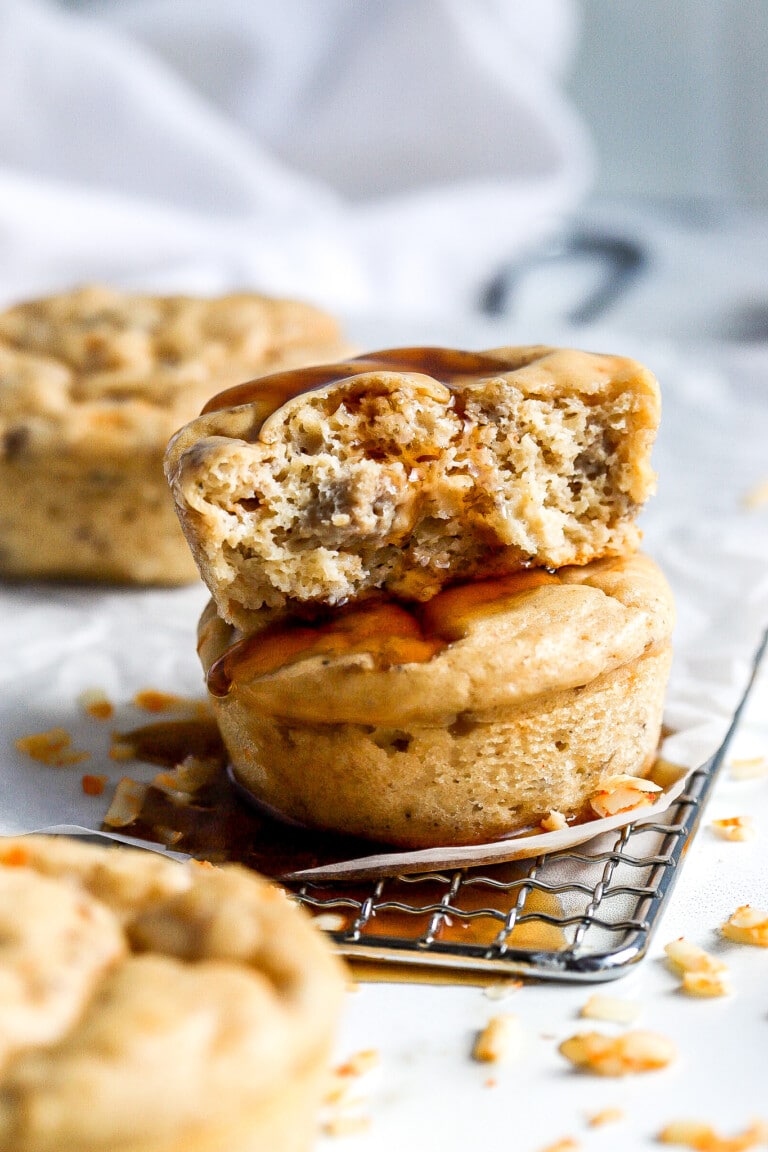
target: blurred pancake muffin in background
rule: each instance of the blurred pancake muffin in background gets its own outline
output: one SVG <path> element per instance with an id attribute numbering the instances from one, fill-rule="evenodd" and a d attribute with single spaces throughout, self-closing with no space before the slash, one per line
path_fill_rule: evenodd
<path id="1" fill-rule="evenodd" d="M 163 476 L 162 458 L 169 436 L 199 412 L 205 401 L 222 388 L 271 371 L 337 358 L 343 351 L 338 325 L 331 316 L 307 304 L 243 292 L 211 299 L 133 294 L 93 285 L 21 304 L 0 314 L 0 575 L 12 579 L 41 578 L 171 585 L 194 581 L 198 574 L 183 540 Z"/>

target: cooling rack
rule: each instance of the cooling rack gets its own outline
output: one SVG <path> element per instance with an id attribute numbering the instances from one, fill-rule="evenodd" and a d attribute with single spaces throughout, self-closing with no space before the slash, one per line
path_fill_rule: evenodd
<path id="1" fill-rule="evenodd" d="M 318 916 L 344 956 L 352 959 L 475 972 L 577 982 L 604 981 L 621 976 L 644 956 L 657 923 L 667 904 L 686 851 L 698 827 L 703 810 L 753 686 L 768 645 L 767 631 L 755 656 L 750 677 L 723 742 L 713 757 L 690 776 L 685 792 L 655 823 L 636 823 L 571 850 L 522 862 L 461 870 L 436 871 L 349 885 L 308 883 L 296 889 L 296 898 Z"/>

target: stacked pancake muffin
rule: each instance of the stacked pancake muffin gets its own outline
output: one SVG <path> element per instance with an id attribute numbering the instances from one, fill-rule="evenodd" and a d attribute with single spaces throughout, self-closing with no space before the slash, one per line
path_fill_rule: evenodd
<path id="1" fill-rule="evenodd" d="M 224 392 L 170 442 L 165 465 L 185 534 L 213 598 L 200 623 L 200 651 L 217 717 L 238 778 L 260 802 L 301 823 L 410 847 L 485 842 L 535 826 L 554 810 L 570 821 L 584 819 L 608 775 L 646 776 L 656 757 L 674 610 L 666 582 L 652 561 L 638 553 L 636 515 L 655 485 L 649 457 L 660 414 L 658 387 L 650 373 L 629 359 L 529 346 L 472 353 L 426 348 L 393 350 L 304 371 L 281 373 Z"/>

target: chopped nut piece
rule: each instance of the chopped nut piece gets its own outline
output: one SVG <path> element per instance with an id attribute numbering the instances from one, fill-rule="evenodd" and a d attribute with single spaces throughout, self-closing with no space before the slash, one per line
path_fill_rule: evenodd
<path id="1" fill-rule="evenodd" d="M 640 1006 L 636 1003 L 618 998 L 595 993 L 591 995 L 582 1007 L 580 1013 L 581 1017 L 614 1022 L 620 1024 L 631 1024 L 640 1016 Z"/>
<path id="2" fill-rule="evenodd" d="M 730 818 L 711 821 L 711 826 L 716 835 L 725 840 L 734 841 L 746 841 L 753 838 L 755 834 L 754 827 L 751 817 L 747 816 L 738 816 Z"/>
<path id="3" fill-rule="evenodd" d="M 590 1114 L 587 1119 L 588 1127 L 601 1127 L 607 1124 L 620 1122 L 625 1119 L 625 1114 L 622 1109 L 615 1107 L 608 1107 L 598 1112 Z"/>
<path id="4" fill-rule="evenodd" d="M 577 1067 L 600 1075 L 619 1076 L 656 1070 L 667 1066 L 676 1056 L 676 1050 L 671 1041 L 662 1035 L 648 1031 L 631 1031 L 616 1037 L 611 1037 L 595 1032 L 574 1035 L 562 1043 L 559 1048 L 560 1053 Z"/>
<path id="5" fill-rule="evenodd" d="M 496 1001 L 505 999 L 512 993 L 519 990 L 523 987 L 523 981 L 512 978 L 503 980 L 495 981 L 484 988 L 483 992 L 488 999 Z"/>
<path id="6" fill-rule="evenodd" d="M 731 994 L 732 990 L 729 976 L 724 972 L 689 971 L 684 973 L 681 986 L 683 991 L 691 995 L 704 998 L 717 997 Z"/>
<path id="7" fill-rule="evenodd" d="M 598 791 L 590 800 L 591 807 L 599 817 L 610 817 L 640 807 L 654 804 L 662 787 L 652 781 L 624 774 L 619 774 L 601 779 Z"/>
<path id="8" fill-rule="evenodd" d="M 577 1152 L 581 1146 L 577 1141 L 570 1137 L 566 1137 L 551 1144 L 541 1150 L 541 1152 Z"/>
<path id="9" fill-rule="evenodd" d="M 108 778 L 106 775 L 100 775 L 84 774 L 81 779 L 81 786 L 84 794 L 92 796 L 99 796 L 103 794 Z"/>
<path id="10" fill-rule="evenodd" d="M 117 828 L 127 826 L 139 817 L 147 787 L 147 785 L 138 782 L 129 777 L 122 777 L 118 783 L 109 808 L 103 820 L 105 826 Z"/>
<path id="11" fill-rule="evenodd" d="M 753 908 L 748 904 L 739 907 L 722 927 L 723 934 L 729 939 L 735 942 L 754 945 L 768 948 L 768 913 Z"/>
<path id="12" fill-rule="evenodd" d="M 75 751 L 71 746 L 71 734 L 64 728 L 57 727 L 45 732 L 39 733 L 20 738 L 15 741 L 16 748 L 38 762 L 55 767 L 62 767 L 78 763 L 90 758 L 90 753 L 86 751 Z"/>
<path id="13" fill-rule="evenodd" d="M 85 712 L 93 718 L 103 720 L 111 718 L 114 713 L 114 706 L 105 693 L 99 689 L 85 689 L 78 697 L 78 702 Z"/>
<path id="14" fill-rule="evenodd" d="M 519 1017 L 512 1014 L 501 1014 L 491 1018 L 477 1037 L 472 1052 L 473 1059 L 479 1062 L 499 1062 L 512 1060 L 519 1056 L 522 1048 L 522 1029 Z"/>
<path id="15" fill-rule="evenodd" d="M 665 945 L 665 952 L 670 963 L 677 971 L 684 973 L 705 973 L 711 975 L 727 971 L 727 965 L 698 946 L 681 937 Z"/>
<path id="16" fill-rule="evenodd" d="M 551 810 L 545 818 L 541 820 L 540 825 L 543 830 L 551 832 L 562 830 L 567 827 L 567 822 L 566 818 L 562 812 L 555 810 Z"/>
<path id="17" fill-rule="evenodd" d="M 325 912 L 314 915 L 313 919 L 315 926 L 324 931 L 329 932 L 335 932 L 340 931 L 345 927 L 347 920 L 345 916 L 337 912 Z"/>
<path id="18" fill-rule="evenodd" d="M 711 1126 L 697 1121 L 676 1121 L 666 1126 L 657 1136 L 657 1142 L 685 1146 L 697 1152 L 744 1152 L 765 1145 L 768 1141 L 768 1125 L 761 1121 L 754 1122 L 741 1133 L 733 1137 L 720 1137 Z"/>
<path id="19" fill-rule="evenodd" d="M 768 775 L 768 757 L 757 757 L 732 760 L 730 766 L 730 774 L 733 779 L 744 780 L 759 778 Z"/>

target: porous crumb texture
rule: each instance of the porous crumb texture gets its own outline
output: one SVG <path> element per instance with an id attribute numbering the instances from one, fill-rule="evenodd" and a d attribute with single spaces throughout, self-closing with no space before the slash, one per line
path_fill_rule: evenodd
<path id="1" fill-rule="evenodd" d="M 506 371 L 519 349 L 492 353 L 501 358 L 499 376 L 470 380 L 452 389 L 420 373 L 372 372 L 348 378 L 287 402 L 263 424 L 252 440 L 226 435 L 226 411 L 201 420 L 201 437 L 170 463 L 169 474 L 187 535 L 223 618 L 248 628 L 248 613 L 265 605 L 278 609 L 294 600 L 337 604 L 376 588 L 415 600 L 426 600 L 448 581 L 535 564 L 557 567 L 633 550 L 640 539 L 633 519 L 654 485 L 648 457 L 658 422 L 658 394 L 652 377 L 633 362 L 548 349 L 521 367 Z"/>
<path id="2" fill-rule="evenodd" d="M 284 894 L 243 869 L 184 866 L 148 853 L 94 848 L 58 838 L 0 838 L 0 1152 L 244 1152 L 308 1152 L 326 1079 L 329 1046 L 344 989 L 338 964 L 301 911 Z"/>
<path id="3" fill-rule="evenodd" d="M 302 823 L 414 848 L 485 842 L 539 824 L 553 806 L 570 818 L 590 818 L 589 801 L 607 772 L 645 776 L 654 762 L 660 733 L 664 694 L 671 658 L 668 644 L 582 687 L 551 693 L 481 721 L 462 714 L 445 726 L 391 728 L 371 725 L 297 723 L 250 708 L 247 701 L 214 701 L 219 724 L 238 778 L 259 799 Z"/>
<path id="4" fill-rule="evenodd" d="M 22 304 L 0 314 L 0 573 L 9 576 L 47 576 L 175 584 L 197 577 L 169 500 L 161 461 L 169 436 L 198 413 L 208 398 L 222 387 L 274 370 L 338 357 L 340 346 L 339 330 L 332 318 L 309 306 L 245 293 L 213 299 L 135 295 L 96 285 Z"/>

